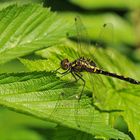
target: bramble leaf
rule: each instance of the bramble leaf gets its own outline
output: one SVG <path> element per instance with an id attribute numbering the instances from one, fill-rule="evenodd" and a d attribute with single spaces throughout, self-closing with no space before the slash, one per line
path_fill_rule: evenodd
<path id="1" fill-rule="evenodd" d="M 17 112 L 21 112 L 25 114 L 29 114 L 41 119 L 58 123 L 65 126 L 78 130 L 80 130 L 93 135 L 102 136 L 109 138 L 116 138 L 125 139 L 129 140 L 129 137 L 121 132 L 106 125 L 106 124 L 101 118 L 102 116 L 93 106 L 89 105 L 90 101 L 89 97 L 82 98 L 80 102 L 80 111 L 77 115 L 77 110 L 76 108 L 78 104 L 78 100 L 75 97 L 76 92 L 77 94 L 78 85 L 73 83 L 69 83 L 68 81 L 61 80 L 52 73 L 48 72 L 30 72 L 26 73 L 18 73 L 0 74 L 0 105 L 8 108 L 13 110 Z M 80 128 L 77 124 L 79 124 L 76 118 L 80 119 Z"/>
<path id="2" fill-rule="evenodd" d="M 67 22 L 58 16 L 57 17 L 56 13 L 50 12 L 50 8 L 44 8 L 40 5 L 34 4 L 29 4 L 27 5 L 20 6 L 14 5 L 10 6 L 0 11 L 0 59 L 0 63 L 4 63 L 18 57 L 23 56 L 32 52 L 39 49 L 47 47 L 53 44 L 57 43 L 63 38 L 66 36 L 66 32 L 71 28 L 70 22 Z"/>

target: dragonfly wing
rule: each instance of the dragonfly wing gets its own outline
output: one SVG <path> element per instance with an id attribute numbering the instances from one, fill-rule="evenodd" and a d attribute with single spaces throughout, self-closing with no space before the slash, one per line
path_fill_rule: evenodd
<path id="1" fill-rule="evenodd" d="M 82 128 L 86 128 L 86 130 L 90 131 L 92 124 L 92 123 L 94 119 L 94 112 L 92 108 L 91 110 L 91 99 L 90 102 L 88 97 L 87 99 L 85 95 L 84 97 L 84 92 L 85 92 L 84 90 L 85 86 L 82 80 L 81 81 L 80 77 L 78 81 L 81 82 L 81 89 L 79 91 L 80 93 L 78 94 L 82 96 L 81 97 L 80 99 L 77 99 L 77 103 L 75 105 L 75 119 L 78 127 Z M 87 50 L 89 46 L 90 48 L 90 43 L 87 30 L 86 29 L 86 28 L 82 22 L 81 18 L 78 15 L 75 19 L 75 25 L 77 36 L 77 48 L 76 50 L 79 55 L 79 57 L 81 57 L 85 56 L 85 50 Z M 81 76 L 82 78 L 82 75 Z M 84 120 L 86 121 L 83 121 Z"/>
<path id="2" fill-rule="evenodd" d="M 90 75 L 90 83 L 92 92 L 93 100 L 94 103 L 99 105 L 99 107 L 105 107 L 105 101 L 107 100 L 105 100 L 108 94 L 107 93 L 108 91 L 106 86 L 103 81 L 102 77 L 100 75 L 92 74 L 94 75 Z"/>
<path id="3" fill-rule="evenodd" d="M 96 50 L 94 47 L 94 51 L 91 52 L 90 49 L 91 48 L 88 34 L 86 29 L 80 18 L 80 17 L 77 16 L 75 19 L 75 24 L 77 35 L 77 40 L 78 44 L 77 51 L 78 52 L 80 57 L 86 56 L 87 51 L 85 50 L 89 50 L 88 53 L 88 59 L 90 55 L 92 59 L 90 60 L 94 60 L 94 56 L 93 55 L 98 47 L 103 47 L 104 44 L 102 42 L 101 44 L 101 40 L 104 40 L 104 43 L 107 42 L 111 42 L 112 44 L 113 36 L 113 25 L 111 23 L 107 23 L 102 26 L 98 39 L 96 45 L 95 44 Z M 96 98 L 97 96 L 97 101 L 101 103 L 103 103 L 104 99 L 107 96 L 104 94 L 105 95 L 100 94 L 103 93 L 100 89 L 104 90 L 105 92 L 106 88 L 106 87 L 103 81 L 99 75 L 95 75 L 93 79 L 90 72 L 86 74 L 88 75 L 86 79 L 87 79 L 86 84 L 88 85 L 87 81 L 89 81 L 93 92 L 93 99 L 94 97 Z M 81 100 L 77 103 L 76 108 L 76 112 L 75 114 L 78 125 L 78 126 L 82 126 L 84 125 L 82 121 L 82 119 L 80 119 L 81 113 L 81 103 L 80 105 Z M 94 112 L 91 112 L 91 109 L 89 113 L 91 117 L 92 116 L 92 120 L 90 120 L 89 118 L 90 123 L 87 127 L 87 128 L 89 131 L 92 126 L 92 121 L 93 119 L 94 121 Z M 87 106 L 88 102 L 85 106 Z M 105 97 L 103 97 L 104 95 Z M 93 51 L 93 48 L 92 49 Z"/>
<path id="4" fill-rule="evenodd" d="M 94 113 L 95 111 L 92 105 L 91 104 L 91 97 L 90 99 L 86 97 L 82 97 L 79 101 L 76 101 L 75 106 L 75 116 L 76 122 L 78 129 L 83 130 L 89 133 L 90 133 L 91 130 L 92 132 L 93 134 L 93 130 L 92 128 L 95 115 Z"/>
<path id="5" fill-rule="evenodd" d="M 90 47 L 90 42 L 89 38 L 88 33 L 85 26 L 84 25 L 80 17 L 78 15 L 75 19 L 75 26 L 77 35 L 76 39 L 77 37 L 77 49 L 76 49 L 79 55 L 79 57 L 83 57 L 85 53 L 85 49 L 88 49 L 89 45 Z"/>
<path id="6" fill-rule="evenodd" d="M 75 93 L 76 93 L 78 89 L 77 85 L 73 82 L 70 83 L 67 81 L 66 80 L 64 85 L 63 86 L 65 87 L 61 88 L 64 90 L 60 90 L 60 93 L 56 95 L 56 98 L 52 100 L 54 100 L 53 107 L 53 111 L 51 112 L 49 117 L 52 119 L 57 120 L 55 119 L 59 118 L 64 121 L 66 121 L 67 117 L 65 116 L 69 115 L 70 119 L 69 117 L 69 121 L 73 120 L 76 118 L 72 116 L 74 116 L 75 104 L 74 106 L 75 102 Z M 72 89 L 70 88 L 73 87 Z M 57 88 L 56 86 L 55 88 Z"/>
<path id="7" fill-rule="evenodd" d="M 93 95 L 98 103 L 102 106 L 105 106 L 105 102 L 108 95 L 107 93 L 108 89 L 106 85 L 105 85 L 101 76 L 99 75 L 94 74 L 94 75 L 91 76 L 94 78 L 91 78 L 91 84 L 92 86 L 94 83 L 93 89 Z M 105 48 L 105 46 L 113 43 L 114 33 L 114 29 L 112 28 L 114 28 L 112 23 L 106 23 L 104 24 L 103 24 L 99 33 L 99 36 L 95 44 L 96 49 L 101 48 Z M 91 54 L 90 53 L 91 58 L 95 59 L 96 61 L 96 53 L 94 56 Z M 95 80 L 95 83 L 92 82 Z M 97 52 L 98 54 L 98 49 Z M 91 50 L 90 52 L 92 52 Z M 95 49 L 94 50 L 95 52 Z M 98 60 L 97 61 L 98 63 Z"/>
<path id="8" fill-rule="evenodd" d="M 96 49 L 97 48 L 100 47 L 104 48 L 103 47 L 108 44 L 112 44 L 113 43 L 114 35 L 114 31 L 113 33 L 114 29 L 113 24 L 111 23 L 106 23 L 104 24 L 103 24 L 99 34 L 99 36 L 95 44 Z"/>

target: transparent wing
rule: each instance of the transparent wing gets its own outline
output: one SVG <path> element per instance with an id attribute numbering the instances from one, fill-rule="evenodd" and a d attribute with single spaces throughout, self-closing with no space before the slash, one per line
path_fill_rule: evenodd
<path id="1" fill-rule="evenodd" d="M 76 49 L 79 55 L 79 57 L 83 57 L 85 53 L 85 49 L 88 49 L 89 45 L 90 47 L 90 42 L 87 30 L 86 29 L 86 28 L 82 22 L 81 18 L 78 16 L 75 18 L 75 26 L 77 35 L 76 39 L 77 37 L 77 42 L 78 46 L 77 44 L 77 49 Z"/>
<path id="2" fill-rule="evenodd" d="M 83 57 L 83 55 L 86 59 L 90 57 L 90 59 L 94 61 L 95 57 L 94 56 L 96 49 L 100 47 L 103 47 L 108 44 L 113 42 L 113 26 L 111 23 L 107 23 L 103 25 L 100 31 L 98 39 L 96 42 L 94 50 L 90 43 L 89 38 L 87 31 L 80 18 L 80 17 L 77 16 L 75 19 L 76 30 L 77 34 L 77 40 L 78 44 L 77 51 L 78 52 L 80 57 Z M 101 77 L 101 76 L 90 73 L 87 73 L 85 77 L 86 81 L 87 79 L 86 84 L 89 85 L 91 85 L 90 89 L 91 89 L 93 93 L 93 97 L 97 104 L 101 104 L 101 106 L 103 106 L 105 99 L 106 96 L 107 98 L 107 89 Z M 76 120 L 79 126 L 85 125 L 80 118 L 82 116 L 81 111 L 81 104 L 78 102 L 76 106 Z M 93 113 L 90 109 L 89 115 L 93 116 L 92 117 L 91 121 L 89 118 L 90 123 L 87 127 L 87 128 L 90 132 L 90 128 L 92 127 L 92 120 L 94 116 L 94 111 Z M 85 104 L 85 106 L 88 106 L 88 103 Z M 90 82 L 90 84 L 87 83 L 87 81 Z M 80 102 L 83 102 L 83 100 L 80 100 Z M 87 54 L 87 58 L 86 56 Z M 85 75 L 85 73 L 83 74 Z M 86 102 L 86 100 L 84 101 Z"/>
<path id="3" fill-rule="evenodd" d="M 79 100 L 75 98 L 75 94 L 77 94 L 77 92 L 73 91 L 71 89 L 68 90 L 72 92 L 70 93 L 76 93 L 71 96 L 72 95 L 69 95 L 67 90 L 61 92 L 57 97 L 58 102 L 56 102 L 56 104 L 54 108 L 54 110 L 51 114 L 50 117 L 57 116 L 59 116 L 60 113 L 64 113 L 63 115 L 65 116 L 64 110 L 65 111 L 69 110 L 67 109 L 65 108 L 71 108 L 70 112 L 72 113 L 73 111 L 74 118 L 76 122 L 75 124 L 77 124 L 77 127 L 83 128 L 89 131 L 90 131 L 93 123 L 94 117 L 94 109 L 95 108 L 91 109 L 91 102 L 89 102 L 89 98 L 85 95 L 86 91 L 84 90 L 82 98 Z M 85 58 L 89 58 L 90 54 L 86 57 L 87 52 L 90 53 L 91 53 L 91 58 L 93 58 L 93 53 L 95 53 L 95 51 L 90 51 L 89 49 L 90 47 L 90 43 L 87 31 L 80 18 L 80 17 L 77 16 L 75 19 L 75 25 L 76 29 L 78 46 L 77 47 L 75 50 L 77 51 L 78 57 L 82 57 L 85 56 Z M 97 77 L 95 80 L 92 78 L 91 77 L 92 73 L 87 73 L 87 77 L 85 76 L 85 72 L 84 74 L 83 77 L 85 77 L 86 84 L 87 83 L 86 79 L 89 81 L 94 90 L 93 91 L 93 95 L 94 93 L 97 97 L 98 96 L 98 92 L 101 95 L 101 92 L 99 92 L 99 88 L 104 85 L 98 79 Z M 104 37 L 104 34 L 105 36 L 107 31 L 108 33 L 107 27 L 108 29 L 108 24 L 107 26 L 102 28 L 99 37 L 100 38 Z M 77 81 L 80 82 L 81 82 L 81 88 L 77 91 L 80 92 L 82 92 L 82 86 L 83 84 L 81 80 Z M 99 40 L 96 44 L 97 46 L 101 46 L 101 44 Z M 74 97 L 72 100 L 69 98 L 73 96 Z M 94 80 L 94 84 L 93 81 L 93 79 Z M 93 99 L 91 98 L 90 98 L 91 100 Z M 67 83 L 66 86 L 68 85 Z M 72 88 L 74 87 L 69 87 Z M 72 115 L 71 118 L 72 120 Z M 88 124 L 87 122 L 88 119 Z M 87 51 L 88 49 L 89 51 Z M 100 84 L 97 84 L 98 83 Z M 99 86 L 96 86 L 97 85 Z M 71 100 L 68 100 L 69 99 Z"/>
<path id="4" fill-rule="evenodd" d="M 112 23 L 106 23 L 104 24 L 103 24 L 100 31 L 99 36 L 95 44 L 96 47 L 105 47 L 105 45 L 110 44 L 114 43 L 113 42 L 114 34 L 113 30 L 114 32 L 113 25 Z"/>
<path id="5" fill-rule="evenodd" d="M 84 95 L 85 91 L 84 90 L 85 86 L 82 80 L 80 79 L 79 78 L 79 82 L 81 82 L 81 89 L 78 91 L 83 93 L 78 93 L 82 95 L 80 100 L 77 99 L 77 101 L 75 105 L 75 119 L 78 127 L 82 128 L 86 128 L 89 132 L 90 131 L 92 124 L 92 123 L 94 119 L 94 112 L 92 108 L 91 110 L 91 102 L 89 102 L 89 98 L 88 98 Z M 75 19 L 75 25 L 77 36 L 77 48 L 76 50 L 79 55 L 79 59 L 81 57 L 85 57 L 86 55 L 86 51 L 90 45 L 90 43 L 87 31 L 83 23 L 82 22 L 81 18 L 78 15 Z M 83 120 L 88 120 L 88 124 L 87 121 L 84 122 Z M 81 76 L 85 81 L 86 84 L 86 81 L 82 76 L 81 74 Z M 84 109 L 86 110 L 84 113 Z M 90 115 L 90 119 L 89 117 Z"/>
<path id="6" fill-rule="evenodd" d="M 90 38 L 86 29 L 86 28 L 83 23 L 80 17 L 78 16 L 76 16 L 75 21 L 75 27 L 77 38 L 76 36 L 77 42 L 77 47 L 76 51 L 78 52 L 79 56 L 79 57 L 86 56 L 86 51 L 84 50 L 88 50 L 91 46 Z M 102 47 L 100 48 L 104 48 L 105 46 L 113 43 L 114 35 L 114 28 L 112 23 L 107 23 L 103 24 L 99 32 L 99 35 L 96 41 L 95 42 L 94 46 L 94 51 L 90 52 L 89 50 L 88 53 L 92 53 L 93 59 L 94 57 L 95 52 L 96 54 L 96 49 Z M 93 46 L 92 47 L 93 49 Z"/>
<path id="7" fill-rule="evenodd" d="M 99 36 L 97 40 L 95 45 L 96 49 L 99 48 L 105 48 L 107 46 L 108 48 L 108 45 L 113 44 L 114 35 L 114 31 L 113 27 L 114 28 L 112 23 L 107 23 L 103 24 L 99 33 Z M 96 92 L 94 92 L 98 102 L 99 102 L 99 100 L 102 105 L 103 106 L 105 99 L 106 96 L 107 98 L 107 87 L 104 83 L 101 76 L 99 75 L 96 76 L 95 74 L 94 77 L 96 79 L 96 83 L 94 87 L 94 90 L 96 90 Z M 94 56 L 91 54 L 96 61 L 97 62 L 99 61 L 96 58 L 96 54 L 94 54 Z M 99 67 L 102 68 L 102 65 Z M 104 93 L 106 94 L 101 94 Z M 108 57 L 107 55 L 106 57 Z M 99 63 L 101 63 L 100 61 Z M 98 51 L 97 52 L 98 54 Z M 101 87 L 103 88 L 100 88 Z"/>
<path id="8" fill-rule="evenodd" d="M 63 84 L 63 89 L 61 90 L 60 90 L 59 94 L 56 95 L 56 99 L 52 99 L 54 100 L 54 103 L 52 102 L 53 111 L 51 112 L 49 117 L 52 119 L 60 118 L 60 120 L 66 121 L 66 120 L 70 122 L 74 122 L 76 124 L 73 120 L 75 119 L 74 115 L 75 109 L 75 95 L 78 91 L 78 86 L 73 82 L 65 81 L 65 85 L 63 82 L 64 86 Z M 61 83 L 59 83 L 61 84 L 56 87 L 54 88 L 59 88 L 59 86 L 61 86 L 62 86 Z M 54 90 L 53 88 L 52 90 Z M 69 120 L 68 118 L 69 116 Z"/>

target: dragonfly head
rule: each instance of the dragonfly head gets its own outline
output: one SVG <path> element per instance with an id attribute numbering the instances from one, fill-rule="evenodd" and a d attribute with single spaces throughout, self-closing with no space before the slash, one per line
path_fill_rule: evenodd
<path id="1" fill-rule="evenodd" d="M 69 69 L 70 63 L 68 59 L 63 59 L 61 62 L 61 67 L 64 71 L 65 70 Z"/>

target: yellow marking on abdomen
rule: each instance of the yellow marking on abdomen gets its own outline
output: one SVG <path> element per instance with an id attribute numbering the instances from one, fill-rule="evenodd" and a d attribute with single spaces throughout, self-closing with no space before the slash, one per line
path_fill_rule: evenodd
<path id="1" fill-rule="evenodd" d="M 94 67 L 94 72 L 95 72 L 100 69 L 96 67 Z"/>
<path id="2" fill-rule="evenodd" d="M 94 72 L 96 72 L 96 66 L 94 69 Z"/>

